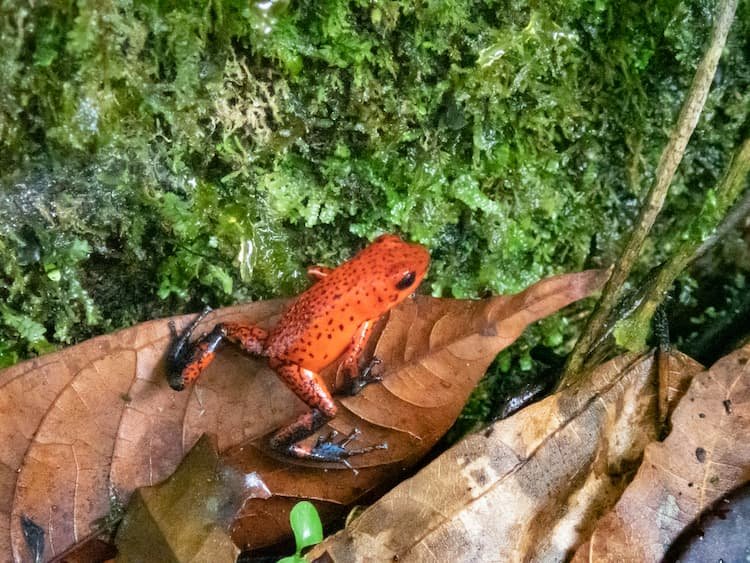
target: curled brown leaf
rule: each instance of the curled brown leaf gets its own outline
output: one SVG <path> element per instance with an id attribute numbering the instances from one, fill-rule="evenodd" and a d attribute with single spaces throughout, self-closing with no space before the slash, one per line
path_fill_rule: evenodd
<path id="1" fill-rule="evenodd" d="M 658 436 L 660 428 L 657 417 L 655 356 L 651 353 L 640 356 L 631 355 L 612 360 L 581 379 L 580 383 L 531 406 L 477 434 L 472 435 L 434 461 L 413 478 L 397 486 L 338 533 L 315 548 L 310 558 L 326 554 L 332 561 L 481 561 L 564 560 L 587 538 L 599 516 L 614 504 L 640 461 L 644 447 Z M 681 378 L 693 375 L 686 369 Z M 695 364 L 685 360 L 684 364 L 696 368 Z"/>
<path id="2" fill-rule="evenodd" d="M 418 460 L 451 425 L 476 382 L 497 353 L 515 340 L 527 324 L 595 291 L 606 279 L 606 272 L 590 271 L 548 278 L 517 295 L 477 301 L 444 300 L 418 297 L 393 310 L 376 343 L 384 369 L 382 384 L 370 385 L 359 396 L 341 399 L 341 413 L 328 426 L 345 433 L 357 426 L 362 432 L 361 445 L 386 441 L 390 448 L 355 459 L 359 474 L 337 466 L 323 467 L 280 459 L 267 450 L 263 437 L 306 408 L 277 379 L 264 361 L 249 358 L 230 348 L 224 348 L 196 386 L 180 394 L 167 387 L 162 360 L 169 340 L 168 320 L 153 321 L 0 371 L 0 433 L 4 446 L 0 467 L 0 550 L 20 562 L 26 555 L 20 521 L 25 514 L 45 530 L 45 559 L 60 553 L 94 533 L 96 521 L 107 514 L 113 492 L 125 502 L 136 488 L 153 485 L 168 477 L 203 433 L 214 434 L 225 462 L 243 473 L 259 472 L 273 496 L 266 500 L 255 499 L 245 504 L 234 525 L 234 538 L 240 545 L 259 546 L 277 541 L 288 532 L 286 514 L 298 498 L 317 499 L 324 512 L 332 513 L 395 478 Z M 212 314 L 197 331 L 219 321 L 245 321 L 269 327 L 276 321 L 286 302 L 268 301 L 223 309 Z M 331 377 L 336 373 L 333 365 L 323 376 Z M 175 319 L 183 327 L 189 317 Z"/>
<path id="3" fill-rule="evenodd" d="M 750 390 L 750 344 L 718 360 L 709 370 L 697 375 L 672 416 L 672 433 L 662 442 L 654 442 L 646 448 L 643 461 L 635 478 L 613 509 L 598 524 L 589 541 L 577 551 L 574 561 L 620 561 L 624 558 L 641 561 L 660 561 L 680 532 L 714 502 L 735 488 L 750 481 Z"/>

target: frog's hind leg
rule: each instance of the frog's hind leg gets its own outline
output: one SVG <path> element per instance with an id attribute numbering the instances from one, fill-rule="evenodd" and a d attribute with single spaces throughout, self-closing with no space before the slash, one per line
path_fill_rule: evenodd
<path id="1" fill-rule="evenodd" d="M 312 408 L 290 424 L 277 431 L 270 439 L 270 444 L 273 449 L 295 458 L 327 462 L 338 462 L 350 467 L 347 458 L 385 447 L 380 445 L 357 449 L 348 449 L 348 444 L 360 434 L 356 428 L 352 434 L 337 442 L 335 432 L 330 433 L 326 438 L 321 437 L 312 445 L 298 443 L 311 435 L 336 415 L 337 407 L 330 394 L 316 373 L 294 364 L 277 364 L 272 361 L 271 366 L 296 395 Z"/>
<path id="2" fill-rule="evenodd" d="M 212 330 L 191 344 L 190 338 L 195 328 L 207 314 L 209 310 L 205 310 L 202 314 L 192 321 L 181 335 L 177 334 L 174 323 L 170 322 L 170 329 L 172 333 L 172 341 L 166 358 L 168 383 L 174 390 L 181 390 L 188 384 L 196 380 L 203 371 L 208 367 L 215 357 L 217 347 L 225 339 L 236 344 L 245 351 L 252 354 L 259 355 L 263 353 L 268 335 L 266 331 L 254 325 L 237 323 L 220 323 L 214 326 Z"/>
<path id="3" fill-rule="evenodd" d="M 337 407 L 332 397 L 321 380 L 318 374 L 295 364 L 278 362 L 271 359 L 269 363 L 284 383 L 312 410 L 298 417 L 295 421 L 276 432 L 271 439 L 271 446 L 275 449 L 286 452 L 287 448 L 292 446 L 297 442 L 311 435 L 337 414 Z"/>

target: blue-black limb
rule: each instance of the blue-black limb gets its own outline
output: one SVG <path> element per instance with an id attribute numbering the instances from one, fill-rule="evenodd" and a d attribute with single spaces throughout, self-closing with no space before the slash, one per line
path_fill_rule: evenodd
<path id="1" fill-rule="evenodd" d="M 44 539 L 45 533 L 43 528 L 37 524 L 28 516 L 22 514 L 21 521 L 21 527 L 25 541 L 31 556 L 31 560 L 35 563 L 39 563 L 43 561 L 44 549 L 45 544 Z"/>

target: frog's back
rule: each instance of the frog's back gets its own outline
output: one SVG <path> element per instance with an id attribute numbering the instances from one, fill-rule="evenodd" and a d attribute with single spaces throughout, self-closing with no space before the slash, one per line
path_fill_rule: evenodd
<path id="1" fill-rule="evenodd" d="M 423 246 L 407 243 L 393 235 L 384 235 L 351 259 L 338 267 L 298 297 L 284 314 L 269 336 L 267 351 L 269 357 L 297 364 L 314 371 L 320 370 L 335 360 L 347 347 L 363 323 L 377 319 L 412 293 L 422 279 L 429 263 L 429 255 Z"/>
<path id="2" fill-rule="evenodd" d="M 319 371 L 332 362 L 346 349 L 358 327 L 368 319 L 363 319 L 359 313 L 357 303 L 361 304 L 369 292 L 358 284 L 351 284 L 352 269 L 349 262 L 341 266 L 300 295 L 283 314 L 279 322 L 271 332 L 267 353 L 271 357 L 297 364 L 314 371 Z"/>

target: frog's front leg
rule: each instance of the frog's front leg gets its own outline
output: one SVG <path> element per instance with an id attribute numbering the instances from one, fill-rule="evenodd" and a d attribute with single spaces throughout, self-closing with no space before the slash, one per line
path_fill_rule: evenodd
<path id="1" fill-rule="evenodd" d="M 255 355 L 263 354 L 268 333 L 255 325 L 236 323 L 217 323 L 211 331 L 191 344 L 190 339 L 195 328 L 211 309 L 207 309 L 192 321 L 181 335 L 178 335 L 173 322 L 168 323 L 172 334 L 172 341 L 166 358 L 167 376 L 169 386 L 178 391 L 184 389 L 185 385 L 194 382 L 214 359 L 216 354 L 216 349 L 224 339 L 236 344 L 245 351 Z"/>
<path id="2" fill-rule="evenodd" d="M 336 434 L 332 432 L 327 438 L 319 438 L 312 446 L 299 443 L 319 429 L 337 414 L 337 406 L 318 374 L 294 364 L 271 360 L 270 365 L 291 390 L 312 409 L 308 412 L 303 414 L 290 424 L 276 432 L 269 441 L 272 448 L 286 455 L 297 458 L 317 461 L 342 463 L 350 467 L 347 459 L 353 455 L 359 455 L 375 449 L 382 449 L 387 446 L 381 444 L 355 450 L 347 449 L 348 444 L 360 434 L 357 428 L 342 441 L 335 441 Z"/>
<path id="3" fill-rule="evenodd" d="M 359 366 L 359 362 L 365 347 L 371 335 L 374 324 L 372 321 L 365 321 L 357 330 L 354 335 L 350 344 L 344 354 L 344 358 L 339 366 L 338 370 L 337 377 L 343 375 L 343 384 L 341 388 L 346 394 L 352 395 L 356 395 L 368 384 L 381 381 L 383 379 L 378 375 L 373 373 L 372 368 L 380 363 L 379 358 L 373 357 L 369 364 L 360 372 Z"/>
<path id="4" fill-rule="evenodd" d="M 314 281 L 318 281 L 323 279 L 329 275 L 334 269 L 329 267 L 317 265 L 308 267 L 306 273 L 309 278 Z"/>

